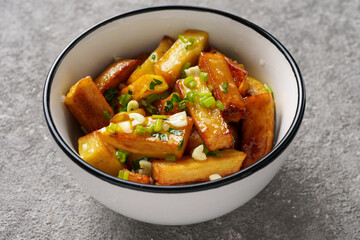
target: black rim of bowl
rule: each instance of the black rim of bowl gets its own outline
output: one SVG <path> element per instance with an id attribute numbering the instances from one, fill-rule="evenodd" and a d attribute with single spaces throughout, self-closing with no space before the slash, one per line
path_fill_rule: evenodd
<path id="1" fill-rule="evenodd" d="M 43 95 L 43 105 L 45 117 L 48 127 L 55 141 L 65 154 L 76 164 L 84 170 L 93 175 L 109 183 L 122 187 L 135 190 L 158 193 L 182 193 L 212 189 L 238 181 L 260 170 L 272 162 L 284 151 L 294 138 L 300 126 L 305 110 L 305 86 L 299 69 L 294 59 L 282 44 L 266 31 L 260 27 L 238 16 L 218 10 L 200 7 L 190 6 L 157 6 L 128 12 L 115 16 L 99 23 L 87 30 L 70 43 L 56 59 L 49 72 L 45 83 Z M 218 180 L 187 185 L 171 186 L 166 186 L 148 185 L 127 181 L 108 175 L 93 167 L 81 159 L 65 142 L 60 135 L 53 121 L 50 109 L 50 95 L 53 78 L 59 66 L 64 58 L 69 52 L 78 42 L 91 33 L 102 26 L 119 19 L 135 15 L 156 11 L 163 11 L 165 10 L 179 10 L 207 12 L 227 17 L 249 27 L 261 35 L 275 45 L 288 61 L 291 67 L 297 81 L 298 93 L 298 100 L 296 112 L 290 127 L 285 135 L 278 144 L 274 147 L 270 153 L 256 163 L 249 167 L 231 175 Z"/>

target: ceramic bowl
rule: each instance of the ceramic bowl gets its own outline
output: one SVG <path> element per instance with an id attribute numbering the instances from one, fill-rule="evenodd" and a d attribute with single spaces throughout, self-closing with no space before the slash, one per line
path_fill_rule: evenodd
<path id="1" fill-rule="evenodd" d="M 232 211 L 247 202 L 263 189 L 272 179 L 283 163 L 289 153 L 290 145 L 298 130 L 303 117 L 305 105 L 305 93 L 304 84 L 297 64 L 283 45 L 267 32 L 258 26 L 240 17 L 216 10 L 189 6 L 160 6 L 133 11 L 116 16 L 99 23 L 84 32 L 66 47 L 53 64 L 47 77 L 44 89 L 43 103 L 45 116 L 49 129 L 59 149 L 57 151 L 70 171 L 74 175 L 85 191 L 107 207 L 127 217 L 150 223 L 170 225 L 189 224 L 210 220 Z M 81 133 L 77 124 L 63 103 L 63 98 L 73 84 L 85 76 L 96 76 L 112 62 L 114 56 L 131 57 L 153 50 L 165 34 L 175 38 L 186 29 L 197 29 L 209 32 L 209 45 L 219 49 L 230 57 L 244 64 L 250 75 L 270 85 L 274 93 L 276 108 L 276 119 L 274 147 L 271 152 L 255 164 L 232 175 L 214 181 L 181 186 L 167 186 L 145 185 L 122 180 L 103 173 L 82 160 L 77 153 L 77 140 Z"/>

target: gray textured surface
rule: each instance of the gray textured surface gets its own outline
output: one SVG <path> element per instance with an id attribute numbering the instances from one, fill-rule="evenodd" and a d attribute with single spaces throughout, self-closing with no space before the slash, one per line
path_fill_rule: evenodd
<path id="1" fill-rule="evenodd" d="M 360 151 L 359 147 L 360 127 L 360 66 L 360 1 L 313 1 L 309 0 L 297 1 L 284 0 L 278 1 L 219 1 L 209 2 L 192 0 L 192 4 L 225 10 L 250 20 L 266 29 L 284 44 L 298 62 L 306 84 L 307 92 L 307 107 L 303 124 L 295 140 L 292 154 L 273 180 L 260 194 L 243 206 L 231 213 L 209 222 L 187 226 L 156 226 L 129 219 L 109 210 L 84 193 L 55 154 L 55 147 L 45 123 L 42 110 L 42 89 L 47 72 L 60 51 L 75 37 L 90 26 L 102 20 L 125 11 L 157 4 L 186 4 L 186 1 L 97 1 L 92 3 L 83 0 L 70 2 L 63 0 L 40 2 L 0 0 L 0 33 L 0 147 L 0 239 L 156 239 L 360 239 Z"/>

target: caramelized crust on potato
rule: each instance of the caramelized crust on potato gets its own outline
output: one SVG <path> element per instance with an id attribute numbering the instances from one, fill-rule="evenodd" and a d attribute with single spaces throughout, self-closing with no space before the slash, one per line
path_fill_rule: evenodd
<path id="1" fill-rule="evenodd" d="M 255 78 L 248 76 L 247 79 L 248 84 L 248 88 L 246 92 L 247 95 L 251 96 L 260 95 L 258 94 L 268 93 L 268 91 L 265 87 L 264 84 L 255 79 Z"/>
<path id="2" fill-rule="evenodd" d="M 222 116 L 220 111 L 217 107 L 207 108 L 205 106 L 201 106 L 198 101 L 193 103 L 187 101 L 186 104 L 188 111 L 192 117 L 194 121 L 195 125 L 205 144 L 207 148 L 211 151 L 227 148 L 233 148 L 233 140 L 230 132 L 228 128 L 227 124 Z M 208 93 L 210 92 L 206 85 L 197 77 L 193 77 L 197 85 L 196 89 L 191 89 L 186 86 L 183 79 L 177 81 L 177 87 L 181 96 L 183 100 L 187 93 L 194 90 L 198 91 L 200 93 Z"/>
<path id="3" fill-rule="evenodd" d="M 78 141 L 79 154 L 82 159 L 94 167 L 108 174 L 113 176 L 117 176 L 120 169 L 124 168 L 126 166 L 118 161 L 116 157 L 116 149 L 105 142 L 102 138 L 100 133 L 96 131 L 79 138 Z"/>
<path id="4" fill-rule="evenodd" d="M 129 113 L 138 113 L 144 116 L 145 117 L 146 115 L 145 110 L 141 108 L 128 112 L 120 112 L 114 115 L 110 120 L 111 123 L 116 123 L 124 121 L 130 120 Z"/>
<path id="5" fill-rule="evenodd" d="M 195 160 L 189 156 L 185 156 L 179 160 L 175 162 L 169 162 L 161 160 L 154 160 L 152 163 L 152 174 L 153 178 L 157 183 L 159 185 L 172 185 L 183 184 L 193 182 L 209 181 L 209 176 L 213 174 L 218 174 L 222 177 L 232 174 L 240 170 L 241 166 L 246 155 L 245 153 L 231 149 L 221 151 L 222 155 L 221 159 L 215 156 L 208 156 L 207 159 L 208 160 L 200 161 Z"/>
<path id="6" fill-rule="evenodd" d="M 174 92 L 167 98 L 163 100 L 158 101 L 156 104 L 159 110 L 159 114 L 164 115 L 171 115 L 183 111 L 178 108 L 179 104 L 178 102 L 174 103 L 173 104 L 172 99 L 174 94 L 179 96 L 179 98 L 180 98 L 179 94 Z M 167 111 L 166 109 L 167 103 L 169 100 L 173 106 L 173 108 L 171 110 Z"/>
<path id="7" fill-rule="evenodd" d="M 112 87 L 113 88 L 118 88 L 119 84 L 122 82 L 126 81 L 130 75 L 135 69 L 138 66 L 142 63 L 142 61 L 137 59 L 121 59 L 114 62 L 114 63 L 107 67 L 107 69 L 103 72 L 96 78 L 95 82 L 99 89 L 101 93 L 103 93 L 108 89 Z"/>
<path id="8" fill-rule="evenodd" d="M 196 65 L 200 52 L 204 50 L 207 46 L 208 42 L 208 35 L 206 32 L 197 30 L 188 30 L 182 34 L 188 41 L 193 38 L 194 42 L 191 47 L 185 43 L 180 39 L 177 39 L 171 47 L 163 56 L 154 66 L 156 74 L 163 76 L 167 82 L 170 88 L 174 87 L 176 79 L 180 77 L 181 73 L 181 69 L 186 62 L 190 62 L 191 65 Z"/>
<path id="9" fill-rule="evenodd" d="M 140 183 L 145 184 L 149 184 L 150 182 L 150 177 L 148 176 L 137 173 L 132 172 L 130 171 L 128 179 L 128 181 Z M 125 171 L 124 172 L 129 170 L 125 168 L 121 170 Z"/>
<path id="10" fill-rule="evenodd" d="M 143 64 L 139 67 L 132 73 L 127 81 L 128 85 L 133 83 L 134 82 L 141 76 L 145 74 L 155 74 L 154 66 L 157 61 L 161 58 L 172 45 L 174 42 L 174 40 L 167 36 L 164 36 L 157 48 L 150 55 Z"/>
<path id="11" fill-rule="evenodd" d="M 65 104 L 69 110 L 75 117 L 82 126 L 89 132 L 99 129 L 109 124 L 109 122 L 104 115 L 104 111 L 107 111 L 112 117 L 113 113 L 113 110 L 104 97 L 100 92 L 96 85 L 93 81 L 89 76 L 80 80 L 74 85 L 70 89 L 70 90 L 65 99 Z"/>
<path id="12" fill-rule="evenodd" d="M 247 155 L 243 165 L 243 169 L 253 164 L 262 158 L 271 151 L 272 147 L 273 140 L 274 134 L 274 104 L 273 99 L 271 93 L 265 93 L 254 96 L 251 96 L 244 99 L 246 108 L 246 114 L 243 120 L 241 128 L 242 129 L 241 140 L 241 148 Z"/>
<path id="13" fill-rule="evenodd" d="M 239 122 L 243 116 L 245 112 L 245 108 L 243 100 L 235 83 L 227 63 L 223 55 L 219 54 L 212 53 L 202 52 L 199 58 L 199 66 L 203 72 L 208 72 L 208 79 L 207 83 L 213 87 L 213 94 L 216 100 L 220 100 L 223 104 L 225 109 L 222 113 L 226 121 L 235 122 Z M 227 87 L 223 87 L 225 83 Z"/>
<path id="14" fill-rule="evenodd" d="M 132 91 L 132 99 L 138 101 L 142 99 L 147 97 L 152 94 L 156 94 L 161 93 L 167 90 L 169 87 L 167 83 L 162 76 L 151 74 L 144 74 L 134 82 L 123 89 L 121 90 L 121 94 L 125 94 L 126 93 L 130 90 Z M 159 84 L 156 83 L 156 81 L 159 81 Z"/>
<path id="15" fill-rule="evenodd" d="M 147 132 L 143 134 L 134 132 L 126 133 L 122 131 L 118 131 L 114 134 L 110 134 L 104 129 L 99 130 L 101 133 L 104 140 L 105 141 L 112 146 L 118 149 L 124 150 L 136 154 L 140 154 L 148 157 L 157 158 L 165 158 L 167 154 L 172 154 L 179 158 L 183 155 L 193 124 L 193 120 L 189 117 L 187 117 L 188 124 L 184 127 L 179 128 L 175 128 L 183 133 L 180 135 L 175 135 L 168 132 L 163 129 L 157 134 L 165 134 L 168 141 L 161 140 L 159 135 L 151 135 Z M 155 118 L 147 117 L 145 122 L 147 127 L 155 123 Z M 163 124 L 169 124 L 165 119 Z"/>

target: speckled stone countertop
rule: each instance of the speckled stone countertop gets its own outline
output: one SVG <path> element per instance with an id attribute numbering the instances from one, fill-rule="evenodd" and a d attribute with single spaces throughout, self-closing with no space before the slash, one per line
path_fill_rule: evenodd
<path id="1" fill-rule="evenodd" d="M 55 153 L 55 144 L 52 140 L 43 116 L 42 103 L 42 91 L 47 72 L 57 56 L 70 41 L 95 23 L 126 11 L 161 4 L 187 4 L 189 1 L 64 1 L 19 1 L 1 0 L 0 5 L 0 43 L 0 160 L 0 239 L 360 239 L 360 66 L 360 0 L 340 1 L 291 0 L 269 1 L 205 1 L 193 0 L 190 4 L 224 10 L 247 19 L 267 30 L 285 45 L 299 65 L 306 85 L 307 95 L 307 106 L 303 123 L 295 139 L 292 153 L 270 184 L 253 199 L 233 212 L 211 221 L 187 226 L 156 226 L 127 218 L 104 207 L 82 190 Z"/>

